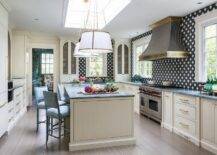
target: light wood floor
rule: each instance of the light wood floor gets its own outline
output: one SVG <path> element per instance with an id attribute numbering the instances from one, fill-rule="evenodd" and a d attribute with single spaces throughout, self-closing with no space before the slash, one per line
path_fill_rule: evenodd
<path id="1" fill-rule="evenodd" d="M 48 149 L 45 148 L 45 125 L 41 125 L 38 133 L 35 132 L 35 122 L 36 122 L 34 110 L 29 110 L 24 116 L 15 127 L 9 134 L 8 136 L 3 137 L 0 141 L 0 155 L 70 155 L 68 154 L 77 155 L 211 155 L 211 153 L 203 149 L 198 147 L 191 143 L 176 135 L 171 133 L 166 130 L 161 128 L 160 125 L 142 116 L 135 114 L 135 133 L 137 140 L 137 145 L 133 146 L 115 147 L 91 150 L 87 151 L 72 152 L 68 152 L 67 140 L 63 140 L 63 142 L 60 151 L 58 148 L 58 140 L 54 139 L 50 139 Z"/>

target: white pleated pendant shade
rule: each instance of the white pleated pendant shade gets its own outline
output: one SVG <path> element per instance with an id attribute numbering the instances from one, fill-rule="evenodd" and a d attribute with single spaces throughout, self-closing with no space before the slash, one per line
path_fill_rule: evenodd
<path id="1" fill-rule="evenodd" d="M 106 32 L 100 31 L 90 31 L 82 33 L 81 38 L 79 51 L 82 52 L 87 53 L 85 52 L 92 53 L 108 53 L 112 52 L 112 46 L 110 34 Z"/>
<path id="2" fill-rule="evenodd" d="M 79 50 L 80 46 L 80 42 L 78 42 L 75 47 L 74 52 L 74 57 L 95 57 L 99 55 L 95 53 L 93 53 L 89 52 L 91 53 L 85 52 L 80 52 Z"/>

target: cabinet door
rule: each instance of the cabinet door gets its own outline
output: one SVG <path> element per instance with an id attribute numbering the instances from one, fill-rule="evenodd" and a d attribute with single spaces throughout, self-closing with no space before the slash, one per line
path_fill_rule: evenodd
<path id="1" fill-rule="evenodd" d="M 64 44 L 63 47 L 63 74 L 68 74 L 68 42 Z"/>
<path id="2" fill-rule="evenodd" d="M 1 95 L 0 96 L 0 115 L 1 113 L 0 122 L 0 137 L 7 131 L 8 125 L 8 108 L 7 99 L 7 95 L 6 93 Z"/>
<path id="3" fill-rule="evenodd" d="M 129 74 L 129 49 L 127 45 L 124 45 L 124 74 Z"/>
<path id="4" fill-rule="evenodd" d="M 5 29 L 0 23 L 0 82 L 1 80 L 0 89 L 0 94 L 6 92 L 7 90 L 7 65 L 6 67 L 7 63 L 7 53 L 6 55 L 7 51 L 7 30 L 5 30 Z"/>
<path id="5" fill-rule="evenodd" d="M 172 125 L 172 105 L 173 107 L 172 102 L 172 93 L 168 92 L 164 92 L 163 95 L 163 122 L 168 125 Z"/>
<path id="6" fill-rule="evenodd" d="M 119 45 L 118 47 L 118 51 L 117 55 L 118 59 L 118 74 L 122 74 L 122 45 Z"/>
<path id="7" fill-rule="evenodd" d="M 202 98 L 201 103 L 201 129 L 202 127 L 201 132 L 201 136 L 202 136 L 201 138 L 212 143 L 214 143 L 215 139 L 215 119 L 214 121 L 215 117 L 215 104 L 211 101 L 207 100 L 203 100 Z"/>
<path id="8" fill-rule="evenodd" d="M 74 57 L 74 53 L 75 45 L 74 43 L 71 43 L 71 74 L 76 74 L 77 67 L 76 64 L 76 57 Z"/>
<path id="9" fill-rule="evenodd" d="M 214 130 L 215 134 L 215 143 L 217 146 L 217 100 L 215 103 L 215 119 L 214 117 L 215 123 L 215 132 Z"/>

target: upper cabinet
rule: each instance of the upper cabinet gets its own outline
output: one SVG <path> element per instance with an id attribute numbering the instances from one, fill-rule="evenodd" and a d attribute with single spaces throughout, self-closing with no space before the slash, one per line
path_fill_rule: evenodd
<path id="1" fill-rule="evenodd" d="M 118 44 L 117 53 L 117 66 L 118 72 L 116 73 L 121 74 L 129 74 L 129 64 L 130 58 L 129 60 L 130 56 L 129 47 L 125 44 L 120 44 L 119 46 Z"/>
<path id="2" fill-rule="evenodd" d="M 71 74 L 76 74 L 77 67 L 76 63 L 77 64 L 76 62 L 77 61 L 75 56 L 74 58 L 74 54 L 75 44 L 71 42 L 71 48 L 70 46 L 71 50 Z"/>
<path id="3" fill-rule="evenodd" d="M 77 74 L 77 60 L 74 56 L 75 43 L 68 41 L 64 43 L 62 47 L 62 73 L 65 74 Z"/>
<path id="4" fill-rule="evenodd" d="M 118 74 L 122 74 L 122 52 L 123 54 L 122 49 L 122 44 L 118 46 L 117 56 L 118 58 Z"/>
<path id="5" fill-rule="evenodd" d="M 76 78 L 78 78 L 78 62 L 79 64 L 78 58 L 74 57 L 74 55 L 75 43 L 73 41 L 65 40 L 61 40 L 60 45 L 60 77 L 61 82 L 71 82 Z"/>
<path id="6" fill-rule="evenodd" d="M 129 74 L 129 49 L 127 45 L 124 45 L 124 74 Z"/>
<path id="7" fill-rule="evenodd" d="M 63 74 L 68 74 L 68 42 L 66 42 L 63 46 Z"/>

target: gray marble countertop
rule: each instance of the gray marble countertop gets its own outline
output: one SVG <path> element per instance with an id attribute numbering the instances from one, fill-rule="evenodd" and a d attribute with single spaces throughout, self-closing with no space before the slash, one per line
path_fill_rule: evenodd
<path id="1" fill-rule="evenodd" d="M 199 91 L 186 89 L 180 88 L 166 88 L 154 87 L 150 87 L 155 89 L 158 90 L 163 91 L 167 91 L 175 93 L 179 93 L 180 94 L 193 96 L 203 98 L 215 100 L 217 100 L 217 96 L 209 95 L 205 93 Z M 143 83 L 127 82 L 116 82 L 118 83 L 131 84 L 129 85 L 141 86 L 142 84 Z"/>
<path id="2" fill-rule="evenodd" d="M 96 98 L 103 98 L 118 97 L 133 97 L 134 95 L 129 93 L 123 92 L 119 92 L 111 94 L 99 94 L 87 95 L 79 92 L 83 91 L 86 85 L 79 85 L 65 84 L 64 86 L 67 94 L 70 99 L 81 99 Z"/>
<path id="3" fill-rule="evenodd" d="M 140 82 L 132 82 L 128 81 L 130 82 L 126 81 L 121 82 L 123 81 L 119 82 L 115 82 L 118 83 L 128 84 L 136 86 L 141 86 L 143 84 Z"/>

